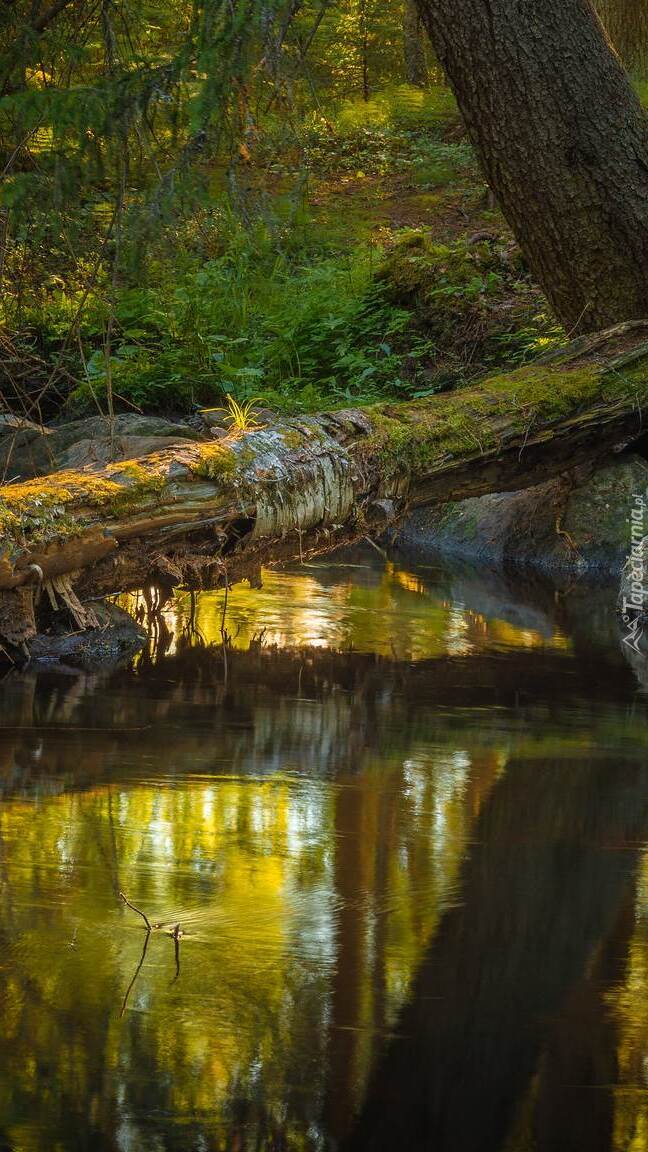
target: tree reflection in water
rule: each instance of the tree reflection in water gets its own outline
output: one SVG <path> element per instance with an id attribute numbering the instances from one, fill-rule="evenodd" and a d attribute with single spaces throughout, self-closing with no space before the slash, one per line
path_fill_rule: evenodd
<path id="1" fill-rule="evenodd" d="M 42 673 L 8 678 L 2 690 L 4 728 L 0 733 L 0 1130 L 5 1146 L 17 1149 L 277 1149 L 380 1148 L 618 1150 L 629 1147 L 645 1127 L 643 1065 L 647 1032 L 648 922 L 643 845 L 648 817 L 646 704 L 636 697 L 632 673 L 612 646 L 593 657 L 578 626 L 554 621 L 547 603 L 501 607 L 492 589 L 477 584 L 473 607 L 417 576 L 393 568 L 365 580 L 321 576 L 317 590 L 320 618 L 329 604 L 357 653 L 244 646 L 260 623 L 251 606 L 243 649 L 229 652 L 227 684 L 219 651 L 182 640 L 182 604 L 167 626 L 172 640 L 128 670 L 107 677 Z M 371 641 L 387 617 L 400 622 L 392 644 L 417 662 L 376 657 Z M 294 636 L 295 605 L 308 598 L 296 575 L 286 578 L 284 639 Z M 120 889 L 155 924 L 180 925 L 184 936 L 146 927 L 119 899 Z M 281 616 L 281 577 L 275 577 L 273 612 Z"/>

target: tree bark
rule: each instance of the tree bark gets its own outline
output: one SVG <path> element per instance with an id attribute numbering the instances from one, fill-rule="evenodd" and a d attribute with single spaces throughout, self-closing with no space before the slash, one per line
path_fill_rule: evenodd
<path id="1" fill-rule="evenodd" d="M 261 561 L 300 558 L 382 530 L 412 505 L 458 499 L 491 491 L 516 490 L 576 467 L 642 435 L 648 413 L 648 321 L 621 326 L 598 336 L 581 338 L 554 356 L 505 376 L 490 378 L 469 389 L 406 404 L 385 404 L 289 420 L 210 443 L 183 444 L 95 471 L 54 473 L 37 480 L 0 486 L 0 636 L 15 644 L 35 635 L 34 602 L 39 590 L 66 603 L 82 628 L 93 620 L 76 596 L 105 595 L 150 584 L 214 587 L 242 577 L 256 578 Z"/>
<path id="2" fill-rule="evenodd" d="M 462 0 L 416 0 L 429 36 L 453 89 L 487 179 L 531 267 L 557 315 L 570 334 L 597 330 L 622 321 L 648 316 L 648 122 L 626 74 L 588 0 Z"/>
<path id="3" fill-rule="evenodd" d="M 426 88 L 428 81 L 428 73 L 425 49 L 425 30 L 418 10 L 414 0 L 405 0 L 403 16 L 403 49 L 406 79 L 411 85 L 422 88 Z"/>

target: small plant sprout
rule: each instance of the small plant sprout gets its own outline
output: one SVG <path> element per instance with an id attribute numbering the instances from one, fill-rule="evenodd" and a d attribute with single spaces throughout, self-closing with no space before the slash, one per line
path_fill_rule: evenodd
<path id="1" fill-rule="evenodd" d="M 221 412 L 225 413 L 224 419 L 229 423 L 230 429 L 234 429 L 238 432 L 244 432 L 260 427 L 259 422 L 256 417 L 255 406 L 263 401 L 259 397 L 240 403 L 230 394 L 226 398 L 226 406 L 205 409 L 201 410 L 203 414 L 215 412 Z"/>

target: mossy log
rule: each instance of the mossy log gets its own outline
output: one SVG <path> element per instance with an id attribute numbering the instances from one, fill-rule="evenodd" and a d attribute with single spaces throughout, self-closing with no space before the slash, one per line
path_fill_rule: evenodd
<path id="1" fill-rule="evenodd" d="M 0 635 L 16 644 L 34 634 L 33 600 L 40 589 L 55 603 L 58 592 L 82 624 L 88 623 L 78 599 L 105 595 L 150 584 L 214 587 L 243 577 L 254 579 L 262 562 L 304 556 L 377 531 L 414 504 L 452 500 L 493 491 L 519 489 L 599 457 L 641 435 L 648 411 L 648 321 L 620 326 L 595 337 L 582 338 L 544 360 L 506 375 L 491 377 L 468 389 L 401 404 L 385 404 L 286 420 L 207 443 L 184 444 L 93 471 L 55 473 L 26 483 L 0 486 Z"/>

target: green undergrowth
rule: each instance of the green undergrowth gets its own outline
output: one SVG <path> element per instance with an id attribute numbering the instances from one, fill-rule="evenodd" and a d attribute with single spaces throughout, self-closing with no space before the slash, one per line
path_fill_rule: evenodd
<path id="1" fill-rule="evenodd" d="M 450 90 L 441 84 L 424 91 L 407 85 L 385 88 L 368 100 L 346 100 L 328 112 L 314 111 L 299 127 L 296 134 L 289 134 L 284 120 L 278 123 L 275 132 L 267 133 L 262 146 L 264 159 L 275 173 L 289 172 L 297 168 L 315 178 L 406 174 L 416 185 L 433 187 L 455 183 L 465 177 L 480 181 L 473 152 L 462 129 L 458 110 Z"/>
<path id="2" fill-rule="evenodd" d="M 421 230 L 405 238 L 393 247 L 378 271 L 377 279 L 390 303 L 410 309 L 415 324 L 433 343 L 436 355 L 430 369 L 430 379 L 451 386 L 503 365 L 514 367 L 557 345 L 565 336 L 549 315 L 544 298 L 531 281 L 516 245 L 496 233 L 480 232 L 468 239 L 449 244 L 438 244 Z"/>
<path id="3" fill-rule="evenodd" d="M 169 278 L 161 265 L 155 288 L 123 290 L 117 301 L 115 334 L 109 366 L 103 350 L 90 351 L 105 322 L 100 301 L 87 311 L 81 333 L 87 348 L 86 380 L 74 389 L 68 407 L 71 412 L 90 410 L 96 401 L 105 406 L 108 368 L 117 403 L 146 411 L 185 410 L 221 402 L 228 393 L 240 400 L 261 396 L 267 405 L 288 413 L 389 399 L 409 399 L 470 381 L 490 369 L 523 363 L 560 339 L 560 331 L 551 323 L 540 293 L 531 285 L 514 250 L 499 242 L 431 244 L 423 233 L 409 234 L 384 254 L 362 245 L 347 255 L 333 252 L 304 259 L 277 255 L 262 228 L 254 235 L 231 232 L 227 250 L 202 263 L 188 259 L 182 273 Z"/>
<path id="4" fill-rule="evenodd" d="M 434 352 L 426 336 L 412 326 L 411 310 L 389 301 L 373 275 L 380 256 L 362 245 L 349 254 L 277 255 L 266 231 L 260 227 L 255 234 L 230 235 L 226 251 L 204 262 L 188 262 L 182 273 L 166 278 L 166 269 L 160 266 L 156 287 L 123 291 L 117 302 L 117 325 L 110 365 L 111 384 L 119 402 L 149 411 L 185 410 L 221 402 L 229 393 L 241 401 L 257 395 L 279 410 L 294 412 L 414 393 L 422 377 L 423 364 Z M 107 366 L 104 350 L 98 349 L 85 360 L 88 377 L 70 396 L 71 409 L 90 409 L 96 397 L 105 405 Z M 82 334 L 89 345 L 105 324 L 101 304 L 87 313 Z"/>
<path id="5" fill-rule="evenodd" d="M 124 232 L 121 273 L 110 283 L 81 260 L 72 267 L 61 250 L 54 267 L 38 267 L 33 289 L 16 302 L 8 292 L 0 309 L 0 335 L 37 396 L 46 396 L 47 413 L 70 418 L 109 408 L 109 392 L 116 410 L 179 413 L 221 404 L 229 394 L 241 402 L 259 395 L 268 406 L 289 413 L 384 400 L 412 399 L 469 382 L 490 369 L 524 363 L 560 337 L 513 249 L 497 238 L 503 222 L 493 214 L 495 242 L 469 245 L 466 237 L 489 216 L 476 207 L 485 189 L 448 88 L 438 83 L 425 92 L 401 84 L 373 95 L 370 100 L 345 100 L 289 126 L 285 117 L 271 118 L 252 144 L 245 178 L 226 194 L 221 173 L 215 172 L 202 199 L 161 226 L 142 246 L 135 232 Z M 375 231 L 376 203 L 388 196 L 397 222 Z M 459 228 L 466 234 L 441 245 L 431 237 Z M 423 213 L 427 227 L 403 230 L 398 213 L 409 224 Z M 12 247 L 7 253 L 8 272 L 21 253 Z M 11 381 L 0 379 L 0 386 L 11 400 Z"/>

